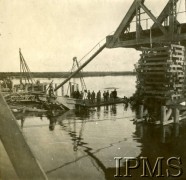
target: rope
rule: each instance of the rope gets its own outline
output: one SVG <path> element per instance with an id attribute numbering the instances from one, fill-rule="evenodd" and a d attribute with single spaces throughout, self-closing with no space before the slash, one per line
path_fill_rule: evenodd
<path id="1" fill-rule="evenodd" d="M 78 62 L 79 63 L 87 56 L 99 45 L 100 47 L 100 43 L 105 39 L 107 39 L 105 37 L 99 41 L 95 46 L 82 57 Z M 71 72 L 75 67 L 74 65 L 73 68 L 72 68 L 67 72 Z M 113 32 L 110 32 L 107 36 L 112 34 L 112 33 L 116 31 L 111 31 Z M 66 75 L 62 76 L 60 77 L 62 78 Z M 64 72 L 64 74 L 65 74 L 65 73 Z"/>
<path id="2" fill-rule="evenodd" d="M 99 45 L 100 48 L 100 44 L 103 40 L 107 39 L 105 37 L 99 41 L 95 46 L 82 57 L 79 61 L 79 63 L 89 54 Z M 114 32 L 116 31 L 111 31 L 113 32 L 110 32 L 107 36 L 113 33 Z"/>

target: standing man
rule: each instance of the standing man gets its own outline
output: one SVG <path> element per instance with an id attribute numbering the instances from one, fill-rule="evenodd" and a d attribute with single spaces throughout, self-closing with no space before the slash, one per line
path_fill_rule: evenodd
<path id="1" fill-rule="evenodd" d="M 106 95 L 106 101 L 110 100 L 109 99 L 109 90 L 107 90 Z"/>
<path id="2" fill-rule="evenodd" d="M 91 98 L 91 94 L 89 89 L 88 91 L 88 94 L 87 95 L 89 103 L 90 103 Z"/>
<path id="3" fill-rule="evenodd" d="M 100 103 L 101 101 L 101 94 L 100 89 L 97 93 L 97 103 Z"/>
<path id="4" fill-rule="evenodd" d="M 103 94 L 104 102 L 106 102 L 106 92 L 105 90 Z"/>
<path id="5" fill-rule="evenodd" d="M 84 94 L 82 90 L 80 93 L 80 99 L 83 99 Z"/>
<path id="6" fill-rule="evenodd" d="M 95 101 L 95 92 L 93 90 L 92 94 L 91 98 L 93 99 L 91 99 L 93 104 Z"/>
<path id="7" fill-rule="evenodd" d="M 114 100 L 115 101 L 117 97 L 117 93 L 116 88 L 113 92 L 113 96 Z"/>

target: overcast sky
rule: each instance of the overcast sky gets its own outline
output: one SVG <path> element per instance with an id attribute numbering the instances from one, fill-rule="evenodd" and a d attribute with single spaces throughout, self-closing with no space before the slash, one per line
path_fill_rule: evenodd
<path id="1" fill-rule="evenodd" d="M 68 71 L 72 65 L 72 59 L 75 55 L 79 59 L 85 55 L 91 48 L 110 33 L 115 31 L 131 5 L 133 1 L 131 0 L 0 0 L 0 63 L 1 61 L 0 70 L 1 72 L 8 71 L 19 71 L 19 48 L 21 48 L 24 57 L 32 72 L 33 71 Z M 83 71 L 118 71 L 133 70 L 133 64 L 137 62 L 139 58 L 139 54 L 136 50 L 130 49 L 119 48 L 117 49 L 106 49 L 91 62 Z M 167 0 L 149 0 L 145 2 L 146 6 L 157 16 L 163 8 L 167 2 Z"/>

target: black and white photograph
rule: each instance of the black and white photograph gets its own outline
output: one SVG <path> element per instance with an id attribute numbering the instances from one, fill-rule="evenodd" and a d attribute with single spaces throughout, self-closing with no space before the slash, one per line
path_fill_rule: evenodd
<path id="1" fill-rule="evenodd" d="M 154 179 L 186 180 L 186 41 L 186 0 L 0 0 L 0 180 L 125 180 Z"/>

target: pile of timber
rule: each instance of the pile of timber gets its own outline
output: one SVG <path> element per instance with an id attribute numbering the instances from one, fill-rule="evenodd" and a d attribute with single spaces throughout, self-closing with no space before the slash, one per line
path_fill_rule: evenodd
<path id="1" fill-rule="evenodd" d="M 139 60 L 139 64 L 137 70 L 137 88 L 140 89 L 141 93 L 144 97 L 150 98 L 152 97 L 157 99 L 161 99 L 165 100 L 170 99 L 172 100 L 179 99 L 183 98 L 184 94 L 185 59 L 185 50 L 184 46 L 177 45 L 173 44 L 167 46 L 151 48 L 143 48 L 142 50 L 141 59 Z"/>

